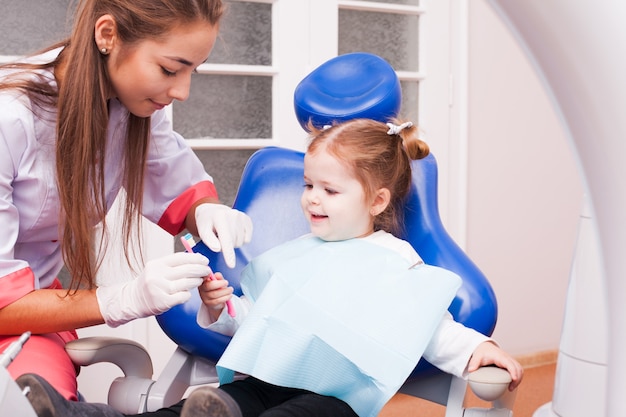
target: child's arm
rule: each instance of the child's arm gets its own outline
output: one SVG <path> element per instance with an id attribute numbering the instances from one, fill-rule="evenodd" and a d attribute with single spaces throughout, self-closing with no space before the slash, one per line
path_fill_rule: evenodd
<path id="1" fill-rule="evenodd" d="M 207 307 L 210 319 L 214 322 L 218 319 L 227 302 L 232 298 L 233 288 L 228 285 L 228 281 L 226 281 L 221 272 L 214 273 L 216 279 L 212 280 L 208 278 L 205 278 L 202 284 L 198 287 L 199 294 L 203 304 Z"/>
<path id="2" fill-rule="evenodd" d="M 240 297 L 233 295 L 233 288 L 228 286 L 228 282 L 223 277 L 222 273 L 216 273 L 213 280 L 206 278 L 198 288 L 199 293 L 202 303 L 198 310 L 196 319 L 199 326 L 227 336 L 233 336 L 241 324 L 245 319 L 251 306 L 250 301 L 244 296 Z M 225 306 L 227 301 L 231 303 L 233 308 L 237 313 L 234 317 L 227 313 Z"/>
<path id="3" fill-rule="evenodd" d="M 523 377 L 523 369 L 521 364 L 494 343 L 489 340 L 478 345 L 474 351 L 469 361 L 467 370 L 470 372 L 477 370 L 480 366 L 494 365 L 507 370 L 511 376 L 512 380 L 509 386 L 509 390 L 512 391 L 519 385 Z"/>
<path id="4" fill-rule="evenodd" d="M 495 365 L 506 369 L 511 375 L 511 383 L 509 388 L 513 389 L 519 385 L 523 375 L 523 370 L 520 364 L 497 346 L 496 342 L 484 335 L 455 321 L 450 313 L 446 313 L 434 334 L 423 355 L 426 360 L 443 371 L 463 378 L 483 365 Z"/>

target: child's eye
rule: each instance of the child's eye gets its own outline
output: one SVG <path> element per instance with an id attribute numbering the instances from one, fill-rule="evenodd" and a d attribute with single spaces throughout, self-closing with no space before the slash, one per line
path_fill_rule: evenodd
<path id="1" fill-rule="evenodd" d="M 168 70 L 164 67 L 161 67 L 163 74 L 169 77 L 175 76 L 177 74 L 174 72 L 172 72 Z"/>
<path id="2" fill-rule="evenodd" d="M 338 192 L 332 189 L 330 189 L 326 188 L 325 190 L 327 194 L 332 195 L 338 194 Z"/>
<path id="3" fill-rule="evenodd" d="M 313 188 L 312 184 L 306 184 L 305 182 L 304 187 L 306 189 L 311 189 Z"/>

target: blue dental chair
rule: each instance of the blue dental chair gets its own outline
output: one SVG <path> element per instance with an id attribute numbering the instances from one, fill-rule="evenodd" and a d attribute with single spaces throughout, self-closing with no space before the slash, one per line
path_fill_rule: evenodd
<path id="1" fill-rule="evenodd" d="M 180 400 L 189 387 L 218 382 L 214 366 L 231 338 L 198 327 L 195 316 L 201 302 L 198 294 L 194 292 L 191 300 L 157 317 L 157 321 L 163 330 L 178 346 L 160 377 L 153 381 L 150 357 L 141 346 L 131 341 L 107 338 L 89 338 L 71 342 L 66 348 L 76 363 L 83 366 L 102 361 L 117 363 L 121 357 L 127 358 L 121 366 L 125 376 L 114 381 L 109 392 L 109 403 L 121 411 L 128 413 L 152 411 Z M 243 172 L 238 192 L 233 207 L 251 216 L 255 228 L 252 241 L 237 251 L 237 267 L 232 270 L 226 266 L 221 255 L 207 250 L 203 251 L 215 271 L 221 271 L 240 295 L 239 275 L 249 260 L 274 246 L 308 232 L 308 226 L 300 208 L 303 176 L 303 153 L 279 147 L 270 147 L 259 150 L 251 156 Z M 496 325 L 497 305 L 493 290 L 483 274 L 446 232 L 439 216 L 437 192 L 437 164 L 433 154 L 412 163 L 412 188 L 405 210 L 405 239 L 411 243 L 426 263 L 447 268 L 462 277 L 463 283 L 449 309 L 456 320 L 487 335 L 492 333 Z M 294 96 L 297 117 L 304 128 L 309 121 L 320 126 L 364 115 L 385 120 L 396 114 L 399 108 L 399 84 L 393 70 L 378 57 L 367 54 L 349 54 L 328 61 L 301 82 Z M 464 409 L 463 403 L 467 389 L 467 381 L 444 373 L 422 360 L 399 391 L 447 406 L 446 417 L 486 415 L 486 410 Z M 510 379 L 506 371 L 488 367 L 475 372 L 477 390 L 484 387 L 482 399 L 495 402 L 489 416 L 510 416 L 513 398 L 505 391 Z M 354 78 L 368 81 L 346 89 L 345 80 Z M 351 90 L 345 96 L 337 98 L 337 91 Z M 96 353 L 109 349 L 107 354 Z M 365 74 L 357 74 L 358 68 Z M 373 95 L 381 100 L 372 100 Z"/>

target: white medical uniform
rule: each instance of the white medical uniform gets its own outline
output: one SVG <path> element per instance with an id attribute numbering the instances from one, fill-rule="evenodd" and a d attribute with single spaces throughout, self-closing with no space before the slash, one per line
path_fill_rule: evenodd
<path id="1" fill-rule="evenodd" d="M 59 232 L 59 199 L 56 183 L 55 152 L 56 134 L 56 108 L 43 109 L 32 105 L 27 97 L 15 91 L 0 91 L 0 228 L 0 309 L 36 289 L 60 287 L 56 278 L 63 265 Z M 145 186 L 143 198 L 143 215 L 173 235 L 182 231 L 186 214 L 193 203 L 204 197 L 218 197 L 214 185 L 199 160 L 180 135 L 175 132 L 163 109 L 152 116 L 150 142 L 145 177 Z M 122 175 L 121 167 L 128 112 L 116 98 L 109 101 L 109 115 L 106 154 L 104 160 L 106 205 L 109 209 L 121 188 Z M 31 59 L 35 61 L 50 62 L 60 51 L 55 50 Z M 53 335 L 65 342 L 76 337 L 75 332 L 61 332 Z M 51 85 L 57 86 L 53 74 L 48 71 L 38 71 Z M 0 349 L 11 340 L 0 335 Z M 19 357 L 26 362 L 26 349 Z M 32 369 L 42 374 L 42 369 Z M 36 343 L 29 341 L 26 347 Z M 0 72 L 0 77 L 8 75 Z"/>

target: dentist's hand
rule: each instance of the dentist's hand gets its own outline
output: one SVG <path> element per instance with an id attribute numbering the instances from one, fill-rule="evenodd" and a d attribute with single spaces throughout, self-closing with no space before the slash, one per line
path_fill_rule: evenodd
<path id="1" fill-rule="evenodd" d="M 210 273 L 207 258 L 199 254 L 193 254 L 180 252 L 147 262 L 143 271 L 136 279 L 111 286 L 99 287 L 96 292 L 97 299 L 101 313 L 106 323 L 111 327 L 115 327 L 137 318 L 141 318 L 160 314 L 179 304 L 186 302 L 191 296 L 190 290 L 196 288 L 202 284 L 203 278 Z"/>
<path id="2" fill-rule="evenodd" d="M 195 218 L 199 236 L 206 245 L 212 250 L 216 252 L 222 251 L 226 263 L 228 267 L 233 268 L 236 263 L 234 248 L 240 247 L 244 244 L 250 242 L 252 235 L 252 221 L 245 213 L 228 207 L 222 204 L 204 203 L 195 208 Z"/>

